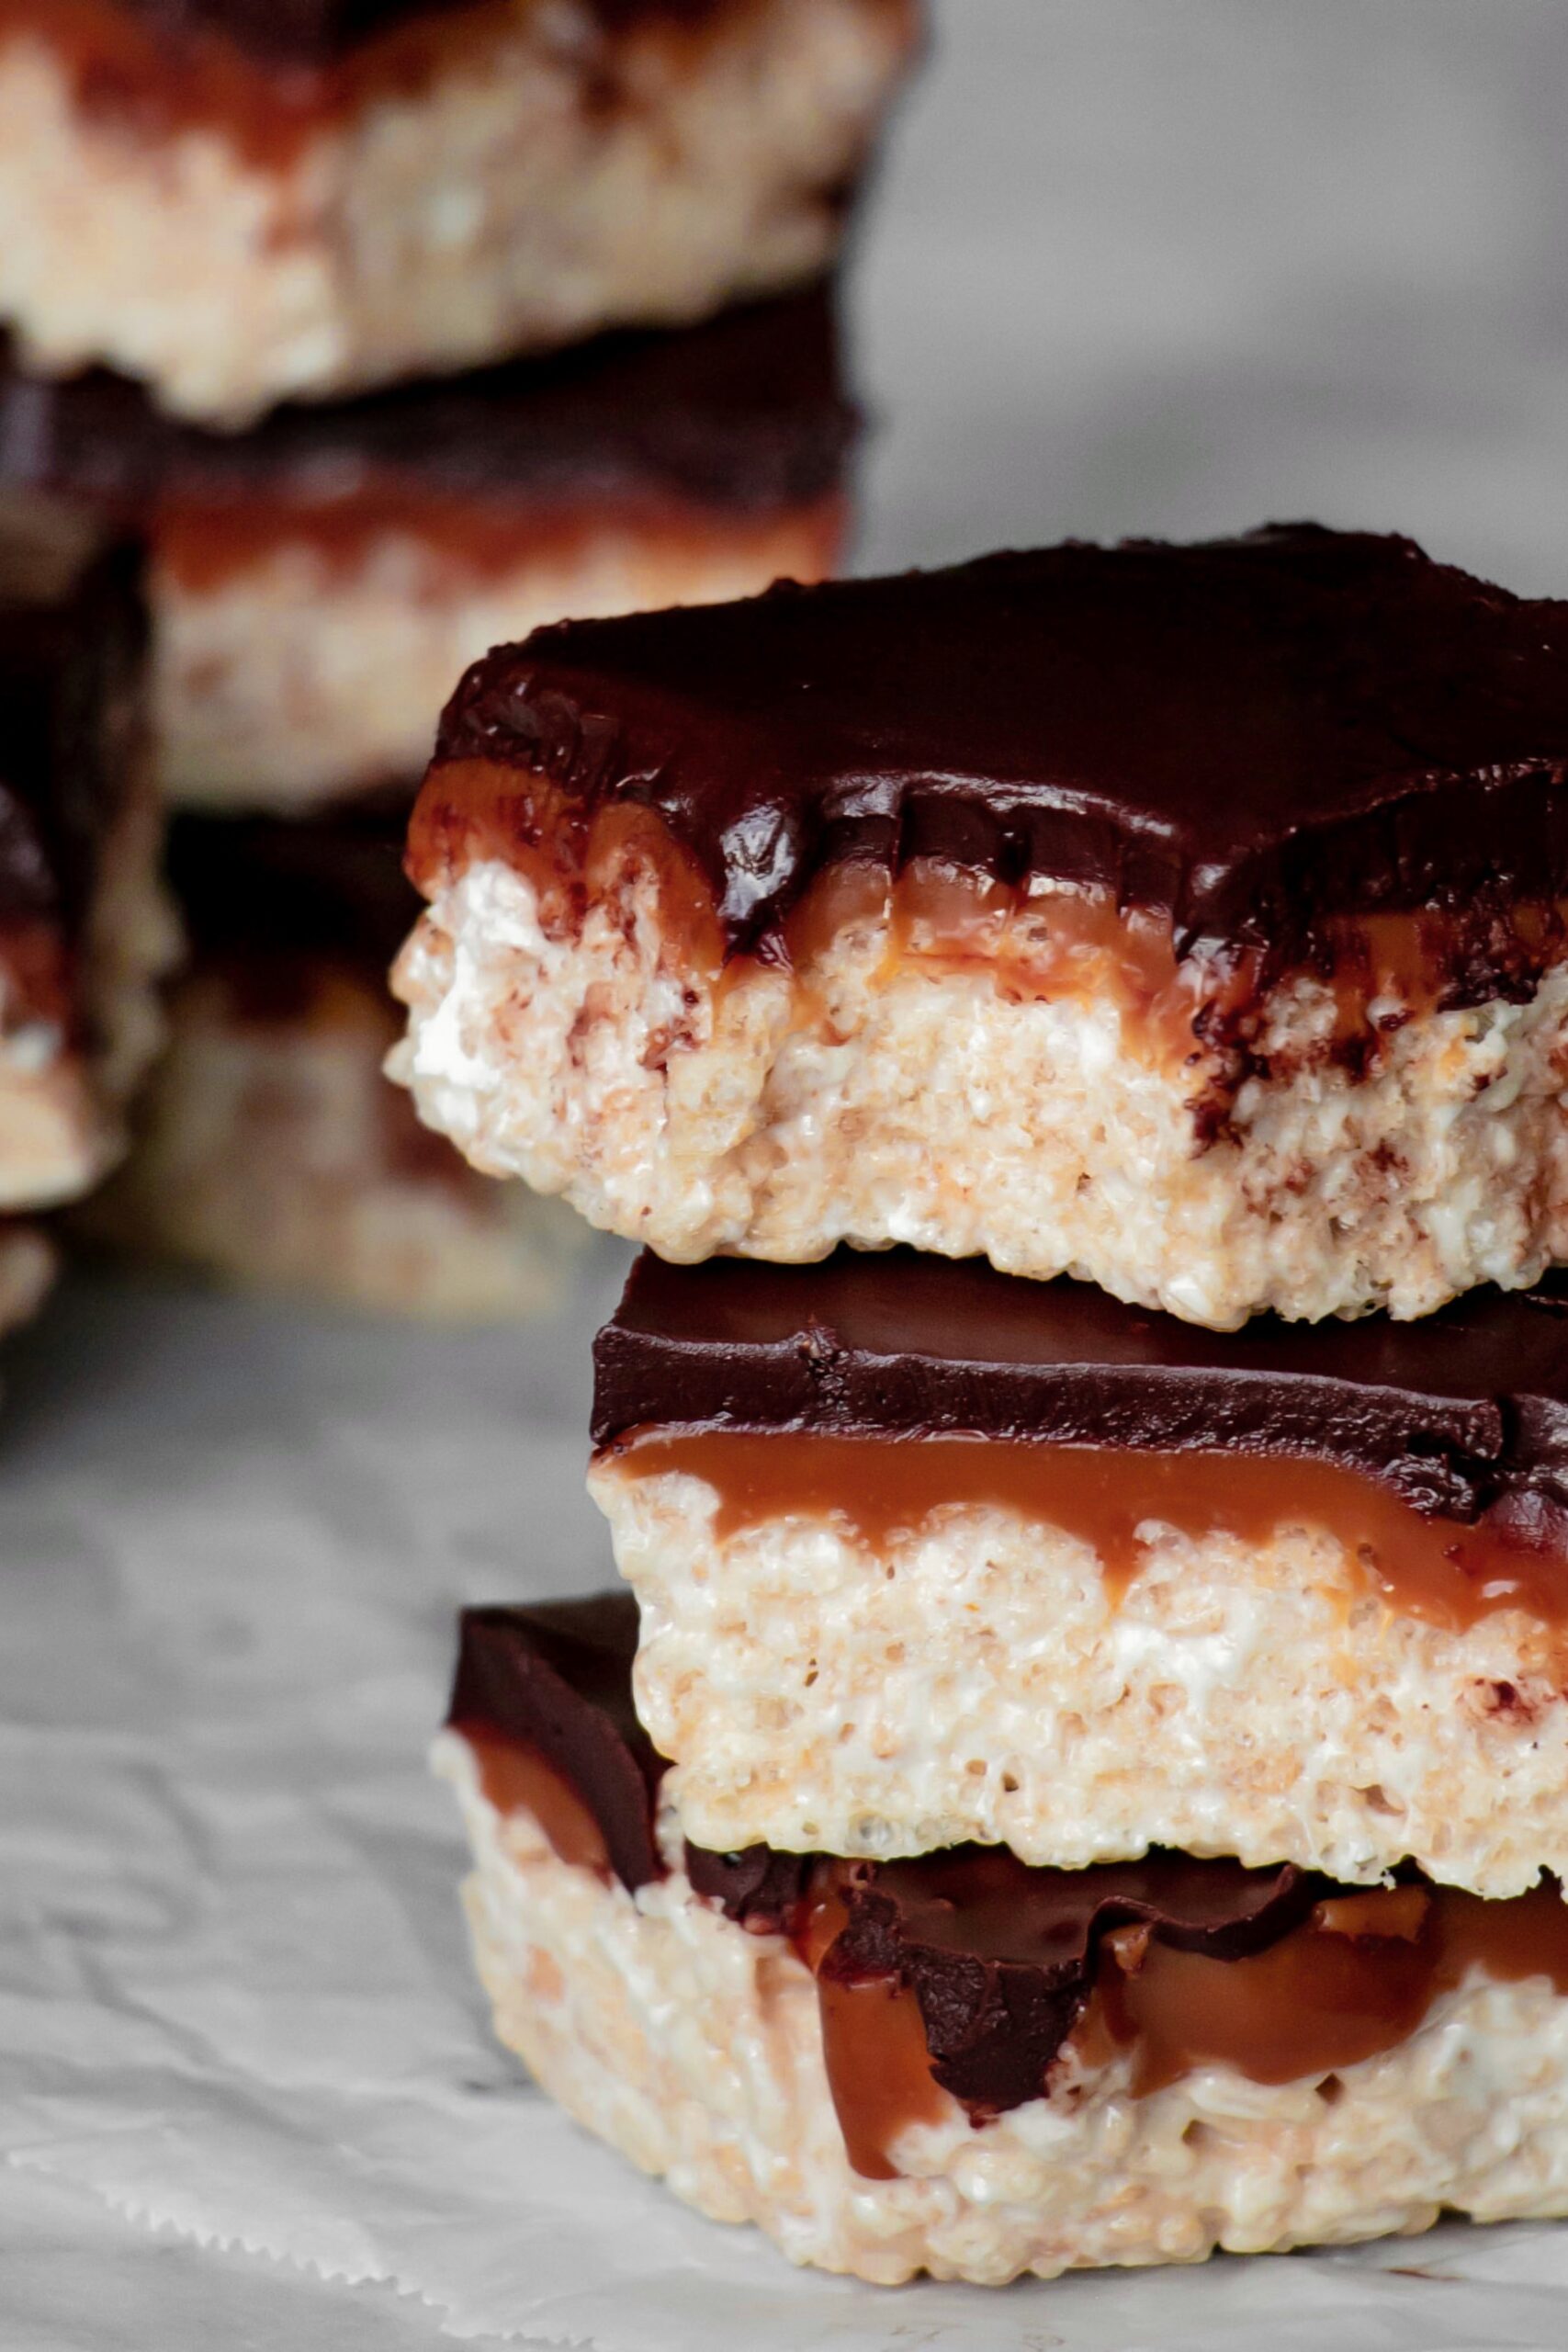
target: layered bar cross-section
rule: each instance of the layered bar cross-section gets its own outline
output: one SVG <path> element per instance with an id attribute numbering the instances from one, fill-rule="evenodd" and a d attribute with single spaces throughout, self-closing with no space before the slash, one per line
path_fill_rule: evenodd
<path id="1" fill-rule="evenodd" d="M 759 2222 L 793 2258 L 890 2283 L 921 2270 L 987 2283 L 1081 2265 L 1168 2261 L 1422 2229 L 1446 2207 L 1493 2219 L 1568 2210 L 1568 1909 L 1554 1882 L 1495 1903 L 1438 1887 L 1412 1869 L 1370 1893 L 1294 1870 L 1163 1853 L 1123 1868 L 1030 1869 L 1010 1855 L 969 1848 L 891 1864 L 687 1844 L 630 1702 L 634 1609 L 625 1596 L 550 1607 L 468 1611 L 440 1769 L 457 1788 L 475 1855 L 466 1897 L 476 1952 L 500 2034 L 579 2119 L 714 2218 Z"/>
<path id="2" fill-rule="evenodd" d="M 1408 1858 L 1438 1878 L 1490 1896 L 1522 1892 L 1543 1866 L 1568 1874 L 1568 1292 L 1476 1293 L 1418 1324 L 1256 1321 L 1238 1335 L 1211 1334 L 1072 1283 L 1033 1283 L 901 1250 L 785 1269 L 726 1260 L 681 1270 L 644 1253 L 597 1348 L 592 1490 L 644 1613 L 637 1702 L 690 1836 L 719 1849 L 756 1843 L 882 1859 L 979 1839 L 1043 1864 L 1122 1861 L 1161 1845 L 1372 1882 Z"/>
<path id="3" fill-rule="evenodd" d="M 1568 605 L 1524 601 L 1427 559 L 1411 542 L 1301 526 L 1200 546 L 1072 546 L 920 574 L 545 632 L 478 663 L 450 702 L 411 835 L 411 872 L 430 903 L 398 978 L 412 1018 L 398 1073 L 476 1164 L 565 1195 L 593 1221 L 685 1261 L 723 1250 L 791 1261 L 898 1241 L 1044 1279 L 1065 1271 L 1218 1329 L 1267 1307 L 1298 1319 L 1383 1307 L 1406 1319 L 1483 1281 L 1525 1285 L 1567 1251 Z"/>
<path id="4" fill-rule="evenodd" d="M 581 1228 L 562 1206 L 478 1176 L 445 1141 L 421 1127 L 405 1095 L 387 1083 L 381 1067 L 399 1025 L 386 989 L 386 968 L 409 919 L 411 893 L 400 870 L 401 798 L 291 820 L 177 815 L 170 828 L 168 874 L 187 926 L 188 962 L 168 995 L 169 1044 L 136 1107 L 128 1161 L 78 1215 L 85 1236 L 129 1258 L 176 1261 L 244 1287 L 307 1294 L 378 1311 L 451 1320 L 505 1321 L 553 1307 L 580 1250 Z"/>
<path id="5" fill-rule="evenodd" d="M 52 375 L 102 361 L 150 384 L 172 412 L 229 426 L 290 399 L 312 400 L 570 344 L 611 325 L 680 323 L 802 282 L 832 260 L 855 179 L 917 35 L 913 0 L 376 0 L 351 7 L 332 0 L 0 0 L 0 317 L 17 331 L 29 365 Z"/>

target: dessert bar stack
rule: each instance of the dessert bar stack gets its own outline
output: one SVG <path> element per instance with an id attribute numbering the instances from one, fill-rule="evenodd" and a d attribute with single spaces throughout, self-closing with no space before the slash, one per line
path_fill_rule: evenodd
<path id="1" fill-rule="evenodd" d="M 29 1217 L 81 1197 L 102 1180 L 125 1148 L 124 1108 L 162 1035 L 156 985 L 173 952 L 172 926 L 157 879 L 160 824 L 147 753 L 144 618 L 139 552 L 130 542 L 51 509 L 0 503 L 0 1330 L 26 1318 L 42 1299 L 55 1267 L 51 1240 Z"/>
<path id="2" fill-rule="evenodd" d="M 874 131 L 915 43 L 913 0 L 309 0 L 279 10 L 243 0 L 27 0 L 0 7 L 0 313 L 14 339 L 0 378 L 0 480 L 141 531 L 150 542 L 158 772 L 177 817 L 171 866 L 194 949 L 131 1167 L 89 1220 L 96 1238 L 248 1282 L 321 1290 L 386 1307 L 492 1316 L 529 1310 L 550 1295 L 573 1227 L 525 1196 L 479 1182 L 382 1084 L 378 1065 L 396 1035 L 385 968 L 417 908 L 398 873 L 406 819 L 450 680 L 485 647 L 560 616 L 726 598 L 833 569 L 843 537 L 853 414 L 842 390 L 829 272 Z"/>
<path id="3" fill-rule="evenodd" d="M 592 1485 L 629 1589 L 588 1602 L 468 1611 L 440 1765 L 459 1791 L 476 1857 L 468 1916 L 499 2030 L 573 2112 L 710 2214 L 761 2222 L 793 2257 L 881 2280 L 1175 2260 L 1422 2229 L 1447 2207 L 1483 2218 L 1568 2212 L 1568 1291 L 1551 1268 L 1568 1254 L 1568 606 L 1520 601 L 1393 539 L 1289 526 L 1201 546 L 1076 547 L 540 633 L 470 669 L 449 706 L 411 832 L 410 870 L 430 904 L 398 967 L 411 1023 L 397 1065 L 432 1125 L 648 1248 L 596 1349 Z"/>

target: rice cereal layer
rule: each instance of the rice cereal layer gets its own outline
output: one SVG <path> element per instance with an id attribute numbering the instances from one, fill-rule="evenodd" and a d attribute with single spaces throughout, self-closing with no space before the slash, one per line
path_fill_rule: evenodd
<path id="1" fill-rule="evenodd" d="M 754 1844 L 885 1859 L 973 1838 L 1009 1846 L 1026 1861 L 1074 1867 L 1135 1856 L 1156 1843 L 1261 1864 L 1288 1860 L 1351 1882 L 1371 1881 L 1409 1856 L 1435 1878 L 1490 1897 L 1521 1893 L 1545 1866 L 1568 1875 L 1568 1723 L 1562 1634 L 1516 1609 L 1485 1613 L 1462 1633 L 1390 1608 L 1326 1531 L 1285 1526 L 1265 1544 L 1145 1523 L 1133 1577 L 1119 1595 L 1090 1544 L 1007 1508 L 952 1503 L 876 1545 L 830 1516 L 777 1515 L 719 1537 L 716 1487 L 688 1473 L 637 1474 L 633 1455 L 601 1455 L 589 1479 L 643 1615 L 635 1690 L 653 1746 L 674 1764 L 668 1786 L 690 1838 L 718 1851 Z"/>
<path id="2" fill-rule="evenodd" d="M 901 2177 L 871 2180 L 850 2170 L 826 2078 L 815 1983 L 783 1937 L 750 1933 L 694 1895 L 679 1871 L 635 1895 L 556 1857 L 527 1814 L 498 1815 L 480 1792 L 469 1747 L 450 1733 L 437 1743 L 436 1768 L 457 1786 L 478 1864 L 466 1894 L 477 1957 L 501 2037 L 579 2120 L 715 2220 L 757 2222 L 793 2260 L 891 2284 L 920 2271 L 987 2284 L 1080 2266 L 1201 2260 L 1214 2250 L 1258 2251 L 1420 2231 L 1448 2207 L 1484 2219 L 1548 2216 L 1568 2211 L 1568 2004 L 1542 1979 L 1504 1986 L 1472 1973 L 1404 2043 L 1329 2078 L 1266 2088 L 1226 2068 L 1206 2068 L 1140 2099 L 1129 2096 L 1124 2058 L 1114 2058 L 976 2129 L 955 2101 L 941 2120 L 909 2127 L 896 2148 Z"/>

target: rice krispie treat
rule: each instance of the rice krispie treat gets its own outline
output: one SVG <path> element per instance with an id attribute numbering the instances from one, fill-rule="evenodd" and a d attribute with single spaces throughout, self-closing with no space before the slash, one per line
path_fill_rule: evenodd
<path id="1" fill-rule="evenodd" d="M 625 1595 L 551 1608 L 469 1611 L 439 1769 L 458 1791 L 476 1860 L 466 1895 L 477 1957 L 501 2035 L 577 2118 L 715 2219 L 758 2222 L 794 2260 L 894 2283 L 919 2270 L 987 2284 L 1089 2264 L 1163 2262 L 1421 2230 L 1447 2208 L 1493 2219 L 1568 2212 L 1568 1908 L 1555 1882 L 1488 1903 L 1404 1869 L 1387 1887 L 1359 1891 L 1287 1866 L 1254 1870 L 1169 1853 L 1079 1871 L 1027 1867 L 1007 1853 L 967 1848 L 891 1864 L 772 1851 L 715 1852 L 686 1843 L 629 1702 L 633 1608 Z"/>
<path id="2" fill-rule="evenodd" d="M 885 1859 L 971 1839 L 1005 1844 L 1029 1862 L 1087 1865 L 1164 1845 L 1372 1881 L 1404 1859 L 1485 1896 L 1516 1894 L 1545 1867 L 1568 1875 L 1568 1290 L 1474 1294 L 1417 1325 L 1258 1322 L 1215 1336 L 1065 1280 L 1043 1285 L 900 1250 L 791 1269 L 722 1261 L 682 1270 L 645 1254 L 597 1347 L 592 1489 L 644 1612 L 637 1702 L 690 1836 L 716 1849 L 767 1844 Z"/>
<path id="3" fill-rule="evenodd" d="M 682 322 L 809 277 L 834 256 L 855 179 L 916 38 L 915 0 L 0 0 L 0 318 L 16 326 L 29 366 L 53 374 L 101 360 L 149 383 L 171 411 L 232 427 L 273 406 L 566 345 L 614 324 Z"/>
<path id="4" fill-rule="evenodd" d="M 1568 1250 L 1568 605 L 1523 601 L 1427 559 L 1410 541 L 1291 526 L 1201 546 L 1079 546 L 993 557 L 944 572 L 780 592 L 750 603 L 546 630 L 475 665 L 450 703 L 411 835 L 410 872 L 430 903 L 397 979 L 412 1020 L 395 1070 L 476 1165 L 565 1195 L 592 1220 L 684 1261 L 722 1250 L 791 1261 L 898 1241 L 1043 1278 L 1066 1271 L 1219 1329 L 1263 1307 L 1307 1319 L 1380 1307 L 1409 1319 L 1480 1282 L 1526 1285 Z"/>
<path id="5" fill-rule="evenodd" d="M 146 758 L 143 699 L 145 634 L 136 551 L 74 516 L 9 502 L 0 507 L 0 1217 L 54 1205 L 85 1193 L 116 1160 L 123 1145 L 122 1107 L 156 1048 L 161 1030 L 154 983 L 173 953 L 173 924 L 156 881 L 160 825 Z M 38 1265 L 37 1242 L 27 1243 L 25 1261 Z"/>
<path id="6" fill-rule="evenodd" d="M 178 816 L 170 830 L 169 873 L 188 929 L 191 954 L 168 1002 L 170 1042 L 136 1110 L 127 1164 L 78 1214 L 84 1236 L 132 1258 L 174 1259 L 244 1287 L 299 1292 L 372 1309 L 448 1319 L 510 1320 L 555 1306 L 581 1248 L 582 1227 L 562 1206 L 477 1175 L 447 1143 L 421 1127 L 407 1097 L 386 1082 L 381 1066 L 398 1025 L 386 989 L 386 967 L 409 920 L 412 894 L 400 867 L 402 800 L 293 821 Z"/>
<path id="7" fill-rule="evenodd" d="M 154 715 L 161 786 L 177 804 L 298 812 L 365 790 L 399 786 L 412 801 L 452 678 L 490 645 L 560 616 L 723 599 L 761 589 L 780 575 L 813 581 L 833 569 L 842 536 L 855 415 L 843 392 L 832 291 L 822 286 L 678 333 L 615 335 L 552 360 L 513 363 L 453 382 L 386 391 L 330 408 L 284 410 L 244 436 L 212 435 L 163 417 L 136 386 L 101 371 L 62 383 L 0 368 L 0 482 L 73 500 L 144 528 L 151 544 Z"/>

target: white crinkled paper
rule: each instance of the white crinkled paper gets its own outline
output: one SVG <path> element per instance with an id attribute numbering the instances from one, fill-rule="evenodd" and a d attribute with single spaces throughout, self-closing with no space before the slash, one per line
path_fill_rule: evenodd
<path id="1" fill-rule="evenodd" d="M 448 2331 L 632 2352 L 862 2352 L 1068 2347 L 1397 2352 L 1562 2343 L 1568 2229 L 1465 2230 L 1359 2252 L 1020 2286 L 1000 2295 L 926 2285 L 888 2293 L 795 2272 L 754 2234 L 704 2223 L 597 2146 L 535 2094 L 489 2037 L 454 1901 L 463 1857 L 447 1796 L 426 1777 L 423 1748 L 442 1709 L 457 1602 L 592 1585 L 605 1569 L 597 1521 L 582 1496 L 588 1333 L 616 1274 L 607 1255 L 570 1322 L 524 1335 L 446 1336 L 323 1323 L 175 1293 L 79 1290 L 14 1354 L 0 1498 L 0 2147 L 12 2162 L 215 2249 L 244 2249 L 347 2280 L 382 2280 L 432 2306 Z"/>

